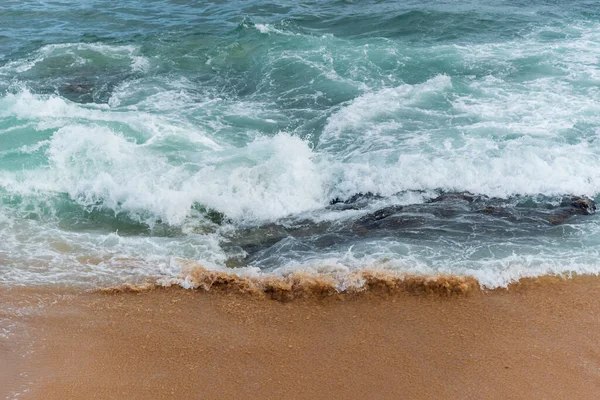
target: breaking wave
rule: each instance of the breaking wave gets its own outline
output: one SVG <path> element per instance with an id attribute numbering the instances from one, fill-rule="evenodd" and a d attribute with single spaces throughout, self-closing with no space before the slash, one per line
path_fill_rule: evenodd
<path id="1" fill-rule="evenodd" d="M 535 217 L 559 205 L 563 196 L 584 196 L 597 201 L 600 195 L 600 99 L 597 49 L 600 42 L 600 23 L 587 4 L 576 2 L 558 20 L 525 4 L 519 11 L 492 3 L 482 8 L 461 5 L 451 12 L 439 4 L 384 3 L 365 13 L 364 6 L 350 5 L 341 12 L 337 4 L 315 4 L 309 19 L 302 7 L 274 8 L 268 12 L 222 4 L 174 13 L 158 3 L 141 19 L 106 8 L 112 22 L 86 20 L 85 29 L 65 11 L 65 30 L 55 31 L 33 10 L 20 9 L 28 18 L 0 18 L 11 40 L 0 39 L 0 246 L 0 282 L 11 284 L 54 282 L 114 284 L 154 277 L 167 279 L 181 276 L 180 259 L 197 261 L 211 270 L 239 268 L 275 277 L 303 270 L 321 271 L 323 264 L 339 266 L 348 275 L 382 266 L 402 275 L 457 275 L 474 277 L 483 287 L 501 287 L 523 277 L 555 273 L 598 273 L 599 215 L 569 213 L 551 221 Z M 506 200 L 500 207 L 474 211 L 463 203 L 433 212 L 425 210 L 396 218 L 397 224 L 372 234 L 360 219 L 369 215 L 384 219 L 401 206 L 423 204 L 450 191 Z M 182 16 L 205 12 L 202 29 Z M 149 28 L 148 21 L 158 21 L 169 29 Z M 40 31 L 20 24 L 30 20 Z"/>
<path id="2" fill-rule="evenodd" d="M 185 288 L 206 291 L 232 293 L 270 298 L 281 301 L 315 297 L 319 298 L 342 295 L 381 294 L 390 295 L 403 293 L 418 294 L 433 294 L 443 296 L 466 295 L 475 290 L 479 290 L 479 283 L 474 278 L 454 276 L 414 276 L 390 272 L 371 270 L 363 270 L 351 274 L 335 275 L 294 272 L 286 276 L 265 275 L 261 276 L 241 276 L 231 273 L 205 269 L 199 265 L 190 270 L 183 284 Z M 109 294 L 113 293 L 142 292 L 183 282 L 175 280 L 160 280 L 155 283 L 149 282 L 135 285 L 127 284 L 102 289 L 98 291 Z"/>

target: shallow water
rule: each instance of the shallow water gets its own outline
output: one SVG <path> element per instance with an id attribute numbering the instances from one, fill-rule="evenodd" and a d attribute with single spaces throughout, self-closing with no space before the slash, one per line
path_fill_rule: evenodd
<path id="1" fill-rule="evenodd" d="M 557 225 L 531 215 L 558 207 L 565 196 L 574 195 L 600 200 L 600 10 L 594 2 L 574 1 L 567 7 L 553 2 L 381 1 L 262 2 L 128 1 L 99 0 L 83 2 L 67 1 L 6 1 L 0 8 L 0 170 L 0 282 L 11 285 L 52 283 L 93 285 L 182 276 L 189 261 L 217 269 L 235 267 L 240 274 L 283 273 L 297 269 L 342 273 L 364 268 L 383 268 L 410 273 L 450 273 L 472 275 L 491 288 L 521 277 L 556 272 L 599 272 L 600 221 L 597 215 L 572 215 Z M 511 219 L 464 209 L 460 202 L 447 206 L 460 211 L 441 216 L 425 206 L 432 199 L 447 192 L 469 192 L 510 211 Z M 400 214 L 416 213 L 421 222 L 358 235 L 342 228 L 391 205 L 407 205 Z M 373 193 L 357 207 L 337 208 L 331 202 L 347 200 L 358 193 Z"/>

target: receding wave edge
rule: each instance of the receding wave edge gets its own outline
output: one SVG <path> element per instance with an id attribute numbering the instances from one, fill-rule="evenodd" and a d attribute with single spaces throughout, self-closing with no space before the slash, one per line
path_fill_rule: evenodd
<path id="1" fill-rule="evenodd" d="M 383 270 L 361 270 L 356 272 L 332 275 L 301 272 L 294 272 L 285 276 L 268 275 L 252 276 L 241 276 L 231 272 L 209 270 L 199 265 L 190 270 L 185 279 L 185 286 L 179 279 L 166 280 L 162 279 L 150 280 L 140 284 L 128 283 L 96 290 L 104 294 L 137 293 L 172 287 L 176 287 L 207 292 L 230 293 L 283 301 L 289 301 L 294 299 L 335 297 L 344 298 L 368 295 L 397 295 L 401 294 L 422 295 L 432 295 L 442 297 L 466 296 L 483 291 L 484 287 L 475 277 L 443 274 L 433 275 L 415 275 Z M 511 288 L 516 286 L 523 287 L 541 283 L 555 283 L 573 277 L 572 273 L 571 274 L 546 275 L 534 278 L 522 278 L 509 286 Z"/>

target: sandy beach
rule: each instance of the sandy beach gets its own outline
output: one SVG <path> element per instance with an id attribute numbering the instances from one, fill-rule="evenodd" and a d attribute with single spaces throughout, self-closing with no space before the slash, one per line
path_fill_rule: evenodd
<path id="1" fill-rule="evenodd" d="M 366 1 L 0 0 L 0 400 L 307 399 L 484 399 L 600 399 L 600 8 L 597 1 L 468 0 Z"/>
<path id="2" fill-rule="evenodd" d="M 0 319 L 5 330 L 0 340 L 0 395 L 7 398 L 48 399 L 155 399 L 178 398 L 218 399 L 287 397 L 291 399 L 340 398 L 350 399 L 383 398 L 425 399 L 430 398 L 506 399 L 534 398 L 557 399 L 595 399 L 600 389 L 600 280 L 595 277 L 578 277 L 567 280 L 545 277 L 492 291 L 475 290 L 462 294 L 369 293 L 352 296 L 324 296 L 283 302 L 247 294 L 158 288 L 139 292 L 80 292 L 52 289 L 2 289 Z"/>

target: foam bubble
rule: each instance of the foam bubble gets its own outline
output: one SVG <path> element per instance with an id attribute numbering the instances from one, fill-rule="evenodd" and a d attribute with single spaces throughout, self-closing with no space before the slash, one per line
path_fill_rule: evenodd
<path id="1" fill-rule="evenodd" d="M 281 35 L 299 35 L 299 34 L 288 31 L 281 30 L 276 28 L 270 24 L 267 24 L 257 23 L 252 26 L 261 33 L 264 34 L 275 33 Z"/>
<path id="2" fill-rule="evenodd" d="M 268 33 L 270 30 L 268 24 L 255 24 L 254 26 L 259 32 L 264 33 Z"/>

